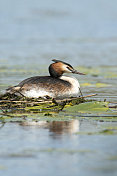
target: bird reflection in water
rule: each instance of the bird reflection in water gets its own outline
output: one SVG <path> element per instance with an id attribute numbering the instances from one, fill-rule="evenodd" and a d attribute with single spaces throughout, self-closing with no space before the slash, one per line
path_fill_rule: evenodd
<path id="1" fill-rule="evenodd" d="M 75 133 L 79 131 L 79 120 L 75 119 L 76 120 L 62 121 L 54 121 L 50 122 L 46 121 L 26 121 L 21 123 L 20 126 L 21 124 L 24 128 L 26 126 L 38 128 L 49 129 L 49 131 L 51 134 L 52 135 L 61 135 L 67 133 L 71 134 Z"/>

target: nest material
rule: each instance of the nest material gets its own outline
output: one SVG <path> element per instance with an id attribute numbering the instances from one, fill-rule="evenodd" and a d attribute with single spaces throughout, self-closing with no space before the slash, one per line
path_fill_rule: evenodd
<path id="1" fill-rule="evenodd" d="M 85 98 L 88 97 L 94 96 L 97 94 L 87 95 L 89 96 L 77 97 L 71 98 L 59 100 L 53 99 L 49 97 L 43 98 L 45 99 L 40 98 L 36 99 L 34 98 L 30 98 L 18 96 L 14 94 L 4 93 L 6 94 L 0 95 L 0 107 L 4 112 L 4 110 L 7 111 L 19 110 L 28 111 L 30 112 L 31 111 L 35 112 L 40 111 L 42 112 L 44 109 L 44 111 L 49 110 L 59 111 L 63 109 L 65 106 L 66 105 L 74 105 L 85 102 L 86 101 Z"/>

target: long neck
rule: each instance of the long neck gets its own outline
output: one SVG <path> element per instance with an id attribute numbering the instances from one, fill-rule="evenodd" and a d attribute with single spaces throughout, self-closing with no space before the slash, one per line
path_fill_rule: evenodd
<path id="1" fill-rule="evenodd" d="M 61 75 L 60 79 L 64 80 L 70 83 L 71 85 L 72 86 L 77 88 L 80 87 L 78 80 L 74 77 L 62 76 Z"/>
<path id="2" fill-rule="evenodd" d="M 52 63 L 49 67 L 49 72 L 51 77 L 53 77 L 58 78 L 62 76 L 63 72 L 61 71 L 58 72 L 53 68 Z"/>

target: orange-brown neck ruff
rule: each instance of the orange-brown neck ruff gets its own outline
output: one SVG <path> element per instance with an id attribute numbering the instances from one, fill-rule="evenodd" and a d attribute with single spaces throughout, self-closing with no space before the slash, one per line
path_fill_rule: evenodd
<path id="1" fill-rule="evenodd" d="M 49 66 L 49 72 L 52 78 L 53 77 L 57 78 L 61 76 L 62 76 L 63 72 L 64 72 L 63 68 L 63 64 L 60 62 L 56 62 L 58 63 L 54 63 Z"/>

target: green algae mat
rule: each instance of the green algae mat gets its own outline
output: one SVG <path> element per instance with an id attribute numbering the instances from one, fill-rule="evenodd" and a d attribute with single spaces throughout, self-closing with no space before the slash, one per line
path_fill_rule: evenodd
<path id="1" fill-rule="evenodd" d="M 0 116 L 3 117 L 7 117 L 7 119 L 12 117 L 16 117 L 20 118 L 26 116 L 34 117 L 38 116 L 42 119 L 46 117 L 46 119 L 48 118 L 52 120 L 52 117 L 55 121 L 56 117 L 58 120 L 62 118 L 62 120 L 67 119 L 72 119 L 75 115 L 76 119 L 78 117 L 86 117 L 90 118 L 93 117 L 93 119 L 103 119 L 103 120 L 107 119 L 111 119 L 115 121 L 117 120 L 117 107 L 116 105 L 112 105 L 108 102 L 104 101 L 96 101 L 95 99 L 91 99 L 92 96 L 96 96 L 96 94 L 94 94 L 82 97 L 72 98 L 60 100 L 50 99 L 30 99 L 22 97 L 22 98 L 15 95 L 11 95 L 5 94 L 6 95 L 1 95 L 0 104 Z"/>

